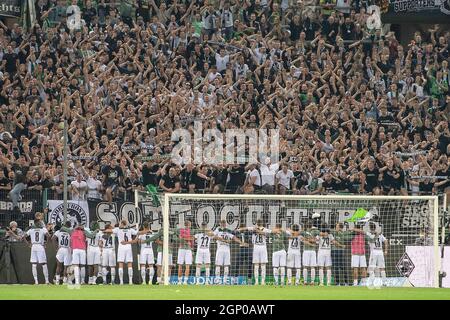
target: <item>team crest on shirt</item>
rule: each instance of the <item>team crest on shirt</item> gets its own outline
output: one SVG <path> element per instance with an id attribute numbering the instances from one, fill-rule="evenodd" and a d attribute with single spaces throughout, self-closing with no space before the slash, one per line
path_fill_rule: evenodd
<path id="1" fill-rule="evenodd" d="M 88 212 L 81 206 L 75 203 L 68 202 L 67 216 L 67 220 L 71 222 L 72 227 L 75 227 L 81 224 L 87 226 L 88 224 Z M 62 224 L 64 219 L 64 204 L 60 202 L 56 207 L 52 208 L 49 205 L 49 214 L 48 221 L 52 223 L 58 224 Z"/>

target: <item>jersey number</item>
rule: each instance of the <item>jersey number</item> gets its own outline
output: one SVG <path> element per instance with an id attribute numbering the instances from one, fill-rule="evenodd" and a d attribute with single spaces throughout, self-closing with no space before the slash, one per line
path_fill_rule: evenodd
<path id="1" fill-rule="evenodd" d="M 202 240 L 201 243 L 201 247 L 208 247 L 209 239 L 209 237 L 202 237 L 201 240 Z"/>
<path id="2" fill-rule="evenodd" d="M 330 243 L 329 242 L 329 238 L 324 238 L 323 241 L 323 247 L 329 247 Z"/>
<path id="3" fill-rule="evenodd" d="M 64 236 L 61 236 L 60 245 L 63 246 L 68 246 L 69 242 L 69 241 L 68 237 Z"/>
<path id="4" fill-rule="evenodd" d="M 127 235 L 128 234 L 124 233 L 124 241 L 128 241 L 129 240 Z"/>
<path id="5" fill-rule="evenodd" d="M 298 243 L 299 245 L 298 240 L 297 238 L 293 238 L 291 243 L 291 247 L 296 247 L 294 248 L 298 247 Z"/>
<path id="6" fill-rule="evenodd" d="M 263 235 L 259 234 L 256 236 L 256 243 L 263 243 Z"/>
<path id="7" fill-rule="evenodd" d="M 35 235 L 35 242 L 39 242 L 40 235 L 39 232 L 36 232 Z"/>

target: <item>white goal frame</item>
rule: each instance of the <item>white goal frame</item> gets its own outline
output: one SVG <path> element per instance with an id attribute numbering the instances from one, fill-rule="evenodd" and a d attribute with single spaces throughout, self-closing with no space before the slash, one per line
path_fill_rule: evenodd
<path id="1" fill-rule="evenodd" d="M 255 194 L 196 194 L 174 193 L 164 193 L 164 205 L 162 206 L 163 224 L 163 270 L 164 285 L 170 285 L 169 272 L 169 205 L 171 198 L 185 199 L 206 200 L 249 200 L 253 199 L 260 200 L 283 200 L 287 201 L 304 200 L 367 200 L 368 198 L 376 200 L 415 200 L 432 201 L 433 205 L 433 228 L 434 266 L 434 284 L 437 289 L 439 286 L 439 276 L 441 261 L 439 247 L 439 196 L 381 196 L 359 195 L 277 195 Z"/>

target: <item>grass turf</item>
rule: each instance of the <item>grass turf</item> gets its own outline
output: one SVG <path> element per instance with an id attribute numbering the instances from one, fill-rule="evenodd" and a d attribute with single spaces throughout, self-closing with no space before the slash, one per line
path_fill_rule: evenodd
<path id="1" fill-rule="evenodd" d="M 389 288 L 371 289 L 364 287 L 309 287 L 237 286 L 146 286 L 139 285 L 129 286 L 111 286 L 107 285 L 83 286 L 79 289 L 70 289 L 66 286 L 42 285 L 35 286 L 31 285 L 0 285 L 0 300 L 47 300 L 51 299 L 60 300 L 190 300 L 259 300 L 315 300 L 319 299 L 332 300 L 395 300 L 404 299 L 408 300 L 441 299 L 450 300 L 450 289 L 420 288 Z"/>

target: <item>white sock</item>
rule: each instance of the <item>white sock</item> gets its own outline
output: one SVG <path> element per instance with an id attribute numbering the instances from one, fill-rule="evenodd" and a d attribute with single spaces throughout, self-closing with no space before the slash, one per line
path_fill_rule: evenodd
<path id="1" fill-rule="evenodd" d="M 205 273 L 207 280 L 209 279 L 210 275 L 210 267 L 207 267 L 205 271 Z"/>
<path id="2" fill-rule="evenodd" d="M 85 275 L 86 275 L 85 271 L 85 267 L 83 267 L 85 266 L 81 267 L 81 273 L 80 271 L 81 278 L 81 282 L 82 284 L 85 283 Z"/>
<path id="3" fill-rule="evenodd" d="M 160 283 L 161 283 L 161 277 L 157 277 L 157 282 Z"/>
<path id="4" fill-rule="evenodd" d="M 229 273 L 229 267 L 227 266 L 224 267 L 224 272 L 223 283 L 226 284 L 227 282 L 228 277 Z"/>
<path id="5" fill-rule="evenodd" d="M 123 284 L 123 268 L 120 268 L 119 266 L 119 271 L 118 269 L 120 283 Z"/>
<path id="6" fill-rule="evenodd" d="M 327 284 L 328 286 L 331 285 L 331 271 L 332 273 L 331 269 L 328 269 L 327 272 Z"/>
<path id="7" fill-rule="evenodd" d="M 261 266 L 261 283 L 263 284 L 265 283 L 266 271 L 266 265 L 264 264 L 262 265 Z"/>
<path id="8" fill-rule="evenodd" d="M 278 268 L 273 268 L 273 273 L 275 285 L 278 285 L 279 280 L 278 277 Z"/>
<path id="9" fill-rule="evenodd" d="M 55 275 L 55 280 L 56 284 L 59 284 L 60 280 L 60 275 L 56 274 L 58 275 Z"/>
<path id="10" fill-rule="evenodd" d="M 92 284 L 96 284 L 96 282 L 97 276 L 93 276 L 92 279 Z"/>
<path id="11" fill-rule="evenodd" d="M 259 266 L 260 265 L 256 264 L 254 266 L 254 272 L 255 284 L 258 284 L 259 282 Z"/>
<path id="12" fill-rule="evenodd" d="M 319 280 L 322 285 L 324 282 L 324 273 L 322 268 L 319 268 Z"/>
<path id="13" fill-rule="evenodd" d="M 128 270 L 129 284 L 132 284 L 133 276 L 133 268 L 130 268 L 129 266 Z"/>
<path id="14" fill-rule="evenodd" d="M 291 283 L 292 279 L 292 270 L 291 268 L 287 268 L 287 277 L 288 283 Z"/>
<path id="15" fill-rule="evenodd" d="M 315 270 L 316 272 L 315 268 L 311 268 L 311 283 L 314 283 L 315 281 Z"/>
<path id="16" fill-rule="evenodd" d="M 146 271 L 145 267 L 142 267 L 141 265 L 141 272 L 142 282 L 145 283 L 146 281 Z"/>
<path id="17" fill-rule="evenodd" d="M 283 285 L 285 280 L 285 269 L 286 268 L 282 267 L 280 269 L 280 281 L 281 285 Z"/>
<path id="18" fill-rule="evenodd" d="M 198 266 L 197 265 L 195 275 L 197 283 L 199 283 L 199 280 L 201 272 L 201 268 Z"/>
<path id="19" fill-rule="evenodd" d="M 308 273 L 308 269 L 306 268 L 303 269 L 303 274 L 304 282 L 307 282 Z"/>
<path id="20" fill-rule="evenodd" d="M 215 277 L 218 278 L 220 277 L 220 266 L 216 266 L 215 269 Z"/>
<path id="21" fill-rule="evenodd" d="M 38 282 L 37 266 L 36 264 L 32 264 L 32 271 L 33 277 L 36 283 Z"/>
<path id="22" fill-rule="evenodd" d="M 301 269 L 297 268 L 296 271 L 296 282 L 297 284 L 300 280 L 301 274 Z"/>
<path id="23" fill-rule="evenodd" d="M 358 280 L 356 279 L 355 278 L 353 282 L 354 286 L 358 285 Z"/>
<path id="24" fill-rule="evenodd" d="M 150 267 L 149 270 L 149 284 L 152 284 L 155 271 L 153 267 Z"/>
<path id="25" fill-rule="evenodd" d="M 106 266 L 105 268 L 104 266 L 102 269 L 102 274 L 104 281 L 106 281 L 106 277 L 108 273 L 107 270 Z"/>
<path id="26" fill-rule="evenodd" d="M 75 284 L 80 284 L 80 267 L 77 265 L 73 267 L 75 280 Z"/>
<path id="27" fill-rule="evenodd" d="M 111 267 L 111 283 L 114 283 L 115 281 L 115 273 L 116 275 L 115 271 L 116 271 L 115 267 Z M 122 272 L 123 274 L 123 271 Z"/>
<path id="28" fill-rule="evenodd" d="M 92 278 L 94 277 L 89 276 L 88 281 L 89 284 L 91 284 L 93 279 Z"/>
<path id="29" fill-rule="evenodd" d="M 381 276 L 384 282 L 385 279 L 386 281 L 386 271 L 384 270 L 382 271 L 381 272 Z"/>
<path id="30" fill-rule="evenodd" d="M 45 282 L 48 283 L 49 281 L 49 276 L 47 264 L 43 264 L 45 265 L 42 265 L 43 275 L 44 273 Z"/>

